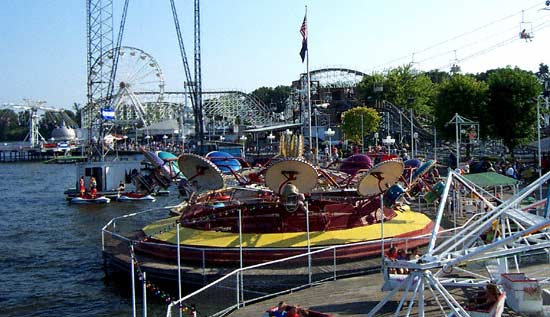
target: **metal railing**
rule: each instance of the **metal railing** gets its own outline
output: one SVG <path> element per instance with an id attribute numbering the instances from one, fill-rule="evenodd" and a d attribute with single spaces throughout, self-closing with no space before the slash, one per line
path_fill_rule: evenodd
<path id="1" fill-rule="evenodd" d="M 228 249 L 179 246 L 181 255 L 185 256 L 186 252 L 200 252 L 200 261 L 194 264 L 194 267 L 179 267 L 180 272 L 184 272 L 184 285 L 206 285 L 170 304 L 167 315 L 173 317 L 180 307 L 190 307 L 193 303 L 200 313 L 210 316 L 223 316 L 232 311 L 250 303 L 311 286 L 323 282 L 340 278 L 380 271 L 381 260 L 378 256 L 361 259 L 348 259 L 350 247 L 377 247 L 382 240 L 376 240 L 342 245 L 312 248 L 309 254 L 304 246 L 301 254 L 273 261 L 246 267 L 221 267 L 213 262 L 214 257 L 219 257 L 216 251 Z M 102 251 L 113 254 L 122 253 L 129 258 L 134 255 L 130 255 L 129 246 L 154 246 L 172 250 L 175 258 L 178 246 L 145 241 L 127 234 L 137 231 L 153 221 L 166 218 L 166 211 L 174 207 L 170 206 L 137 212 L 114 218 L 102 228 Z M 383 239 L 386 245 L 396 245 L 401 248 L 407 249 L 420 243 L 427 244 L 430 234 L 410 238 L 399 238 Z M 463 226 L 441 231 L 437 239 L 455 238 L 455 232 L 476 218 L 472 216 Z M 140 262 L 142 271 L 147 271 L 150 258 L 140 257 L 139 251 L 135 259 Z M 171 280 L 177 280 L 178 267 L 175 259 L 171 266 Z M 242 248 L 247 252 L 271 250 L 268 248 Z M 148 272 L 147 277 L 154 277 L 153 272 Z M 381 247 L 377 252 L 382 252 Z"/>

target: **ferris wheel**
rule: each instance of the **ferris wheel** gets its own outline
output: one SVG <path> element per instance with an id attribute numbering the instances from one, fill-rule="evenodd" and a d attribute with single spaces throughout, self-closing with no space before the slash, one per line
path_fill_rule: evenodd
<path id="1" fill-rule="evenodd" d="M 144 105 L 136 94 L 136 92 L 143 92 L 155 94 L 156 98 L 152 103 L 159 103 L 163 101 L 164 88 L 165 88 L 164 76 L 158 63 L 151 55 L 140 49 L 132 47 L 123 46 L 117 49 L 110 50 L 101 57 L 101 63 L 108 65 L 113 63 L 114 54 L 118 54 L 118 60 L 114 82 L 113 106 L 118 121 L 140 121 L 146 124 L 150 116 L 149 109 Z"/>

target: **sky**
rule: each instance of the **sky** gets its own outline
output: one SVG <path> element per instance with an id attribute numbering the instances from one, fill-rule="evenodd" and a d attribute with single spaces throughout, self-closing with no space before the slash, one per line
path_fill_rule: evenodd
<path id="1" fill-rule="evenodd" d="M 413 62 L 414 67 L 420 70 L 442 69 L 448 72 L 450 63 L 458 63 L 464 72 L 476 73 L 499 67 L 515 66 L 536 72 L 540 63 L 550 64 L 550 10 L 545 10 L 544 0 L 414 0 L 339 0 L 202 0 L 201 5 L 201 37 L 203 90 L 237 89 L 248 92 L 263 86 L 289 85 L 306 71 L 306 64 L 300 61 L 301 36 L 299 30 L 307 7 L 310 70 L 338 66 L 370 73 Z M 86 0 L 0 0 L 0 103 L 21 103 L 23 98 L 43 100 L 51 107 L 72 108 L 73 103 L 86 103 Z M 138 48 L 152 56 L 162 71 L 167 91 L 181 91 L 185 78 L 170 7 L 169 0 L 130 0 L 122 45 Z M 186 51 L 192 67 L 193 47 L 193 0 L 176 0 Z M 117 33 L 124 0 L 113 0 L 114 14 L 114 28 Z M 535 36 L 531 42 L 519 39 L 519 31 L 525 28 Z M 125 67 L 134 67 L 129 59 Z"/>

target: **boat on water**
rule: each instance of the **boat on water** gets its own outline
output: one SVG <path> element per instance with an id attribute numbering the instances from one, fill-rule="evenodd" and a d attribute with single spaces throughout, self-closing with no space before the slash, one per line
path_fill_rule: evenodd
<path id="1" fill-rule="evenodd" d="M 81 196 L 78 189 L 80 177 L 83 177 L 85 188 L 89 190 L 91 183 L 93 177 L 96 183 L 97 195 L 102 196 L 119 201 L 154 201 L 153 194 L 158 195 L 164 194 L 166 190 L 173 180 L 172 175 L 175 172 L 169 168 L 155 153 L 142 150 L 144 157 L 156 167 L 147 173 L 142 170 L 142 162 L 138 160 L 91 161 L 81 162 L 76 164 L 76 178 L 75 187 L 64 191 L 68 201 Z"/>
<path id="2" fill-rule="evenodd" d="M 110 203 L 111 199 L 108 198 L 102 195 L 98 195 L 95 197 L 90 196 L 92 195 L 86 194 L 84 195 L 71 198 L 69 201 L 72 204 L 105 204 Z"/>
<path id="3" fill-rule="evenodd" d="M 117 196 L 116 200 L 121 202 L 125 202 L 146 201 L 151 201 L 153 202 L 157 199 L 151 195 L 146 193 L 128 192 L 122 192 Z"/>

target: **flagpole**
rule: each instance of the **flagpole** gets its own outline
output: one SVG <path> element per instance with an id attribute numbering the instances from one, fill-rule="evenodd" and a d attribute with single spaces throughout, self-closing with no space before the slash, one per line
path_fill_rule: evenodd
<path id="1" fill-rule="evenodd" d="M 308 114 L 308 118 L 309 136 L 309 140 L 310 154 L 314 155 L 313 154 L 312 131 L 312 118 L 311 97 L 310 81 L 309 62 L 309 43 L 307 43 L 308 45 L 306 52 L 306 60 L 307 82 L 307 92 Z M 305 14 L 307 20 L 307 4 L 305 7 L 306 12 L 305 13 Z M 307 37 L 309 37 L 309 29 L 308 32 Z"/>

